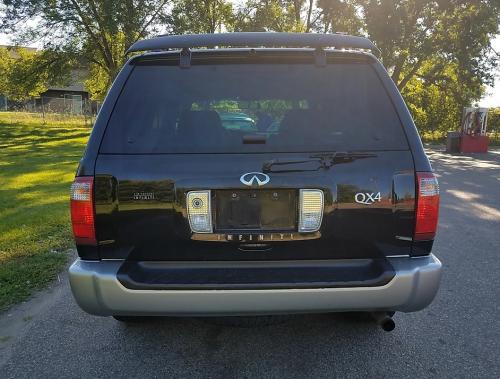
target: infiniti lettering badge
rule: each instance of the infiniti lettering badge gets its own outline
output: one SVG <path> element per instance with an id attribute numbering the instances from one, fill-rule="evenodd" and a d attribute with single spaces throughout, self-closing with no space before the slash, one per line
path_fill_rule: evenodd
<path id="1" fill-rule="evenodd" d="M 270 177 L 266 174 L 259 172 L 249 172 L 251 173 L 246 173 L 241 176 L 240 178 L 240 182 L 248 186 L 254 186 L 252 185 L 262 186 L 266 184 L 270 181 Z"/>

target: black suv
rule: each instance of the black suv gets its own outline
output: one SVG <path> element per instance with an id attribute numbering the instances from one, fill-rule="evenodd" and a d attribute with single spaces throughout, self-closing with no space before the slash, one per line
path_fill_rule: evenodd
<path id="1" fill-rule="evenodd" d="M 131 58 L 118 75 L 99 114 L 71 190 L 71 216 L 79 258 L 70 268 L 71 287 L 78 304 L 89 313 L 125 319 L 129 316 L 152 315 L 255 315 L 314 312 L 370 311 L 390 330 L 393 311 L 412 312 L 426 307 L 438 292 L 442 264 L 431 252 L 438 216 L 439 188 L 411 117 L 398 90 L 374 54 L 376 47 L 366 38 L 334 34 L 224 33 L 209 35 L 163 36 L 135 43 L 129 51 L 149 51 Z"/>

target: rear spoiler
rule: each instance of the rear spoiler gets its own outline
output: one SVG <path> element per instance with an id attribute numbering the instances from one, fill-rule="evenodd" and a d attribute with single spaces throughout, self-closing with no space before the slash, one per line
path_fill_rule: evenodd
<path id="1" fill-rule="evenodd" d="M 369 50 L 378 56 L 381 52 L 370 40 L 364 37 L 339 34 L 299 33 L 267 32 L 237 32 L 233 33 L 196 34 L 176 35 L 162 35 L 149 39 L 137 41 L 127 50 L 127 53 L 133 52 L 157 50 L 180 49 L 186 52 L 191 48 L 208 47 L 213 47 L 217 46 L 228 47 L 308 47 L 320 50 L 324 48 L 349 49 L 354 49 Z"/>

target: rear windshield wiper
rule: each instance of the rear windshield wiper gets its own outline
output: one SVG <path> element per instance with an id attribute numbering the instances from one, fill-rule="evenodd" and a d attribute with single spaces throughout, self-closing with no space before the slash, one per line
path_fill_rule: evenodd
<path id="1" fill-rule="evenodd" d="M 328 168 L 335 164 L 347 163 L 358 159 L 362 159 L 367 158 L 376 157 L 376 154 L 372 153 L 350 152 L 342 151 L 340 152 L 331 152 L 314 154 L 309 157 L 312 158 L 316 158 L 320 160 L 322 164 L 322 168 Z"/>
<path id="2" fill-rule="evenodd" d="M 314 171 L 318 171 L 321 167 L 321 165 L 318 165 L 319 161 L 318 159 L 306 159 L 286 160 L 272 159 L 272 160 L 264 162 L 262 168 L 263 173 L 272 172 L 295 172 Z M 300 169 L 296 168 L 295 169 L 275 170 L 271 170 L 274 166 L 297 165 L 309 164 L 307 163 L 315 163 L 317 167 L 307 169 L 305 168 Z"/>
<path id="3" fill-rule="evenodd" d="M 335 152 L 328 152 L 326 153 L 317 153 L 309 156 L 310 159 L 283 160 L 275 159 L 265 162 L 262 169 L 264 173 L 269 172 L 292 172 L 315 171 L 322 169 L 329 169 L 332 165 L 351 162 L 357 159 L 369 158 L 370 157 L 375 157 L 376 155 L 372 153 Z M 306 169 L 271 170 L 274 166 L 297 165 L 306 164 L 309 163 L 319 163 L 315 168 Z"/>

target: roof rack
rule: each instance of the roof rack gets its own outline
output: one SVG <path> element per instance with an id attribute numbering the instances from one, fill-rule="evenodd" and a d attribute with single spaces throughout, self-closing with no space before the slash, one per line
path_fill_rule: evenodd
<path id="1" fill-rule="evenodd" d="M 342 34 L 293 33 L 271 32 L 236 32 L 233 33 L 197 34 L 177 35 L 163 35 L 153 38 L 135 42 L 128 50 L 127 53 L 131 52 L 157 50 L 174 49 L 186 49 L 198 47 L 211 47 L 215 46 L 234 47 L 309 47 L 319 49 L 330 47 L 341 49 L 363 49 L 370 50 L 377 55 L 379 52 L 378 48 L 367 38 Z"/>

